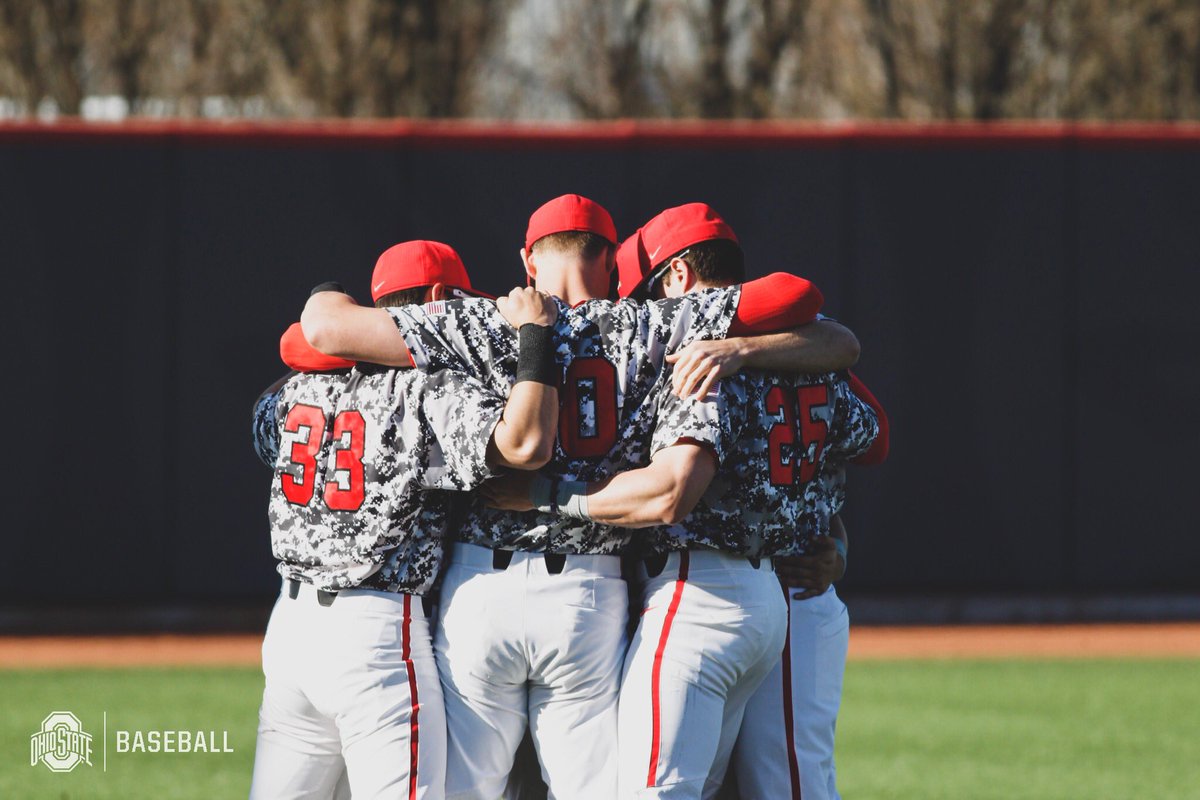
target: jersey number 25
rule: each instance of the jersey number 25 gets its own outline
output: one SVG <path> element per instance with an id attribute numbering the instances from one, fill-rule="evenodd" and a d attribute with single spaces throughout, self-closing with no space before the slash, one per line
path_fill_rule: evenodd
<path id="1" fill-rule="evenodd" d="M 324 488 L 323 498 L 328 508 L 337 511 L 354 511 L 361 507 L 365 496 L 363 461 L 365 420 L 357 410 L 344 410 L 333 419 L 333 468 L 335 475 L 340 472 L 348 477 L 346 489 L 336 479 L 327 481 Z M 287 470 L 281 474 L 281 488 L 288 501 L 296 505 L 306 506 L 312 501 L 315 491 L 317 460 L 326 431 L 327 420 L 323 410 L 314 406 L 298 404 L 290 409 L 285 420 L 284 430 L 297 436 L 291 447 L 289 458 L 291 464 L 298 468 L 299 478 Z M 305 435 L 299 438 L 303 428 Z"/>
<path id="2" fill-rule="evenodd" d="M 765 396 L 765 409 L 767 413 L 778 418 L 782 411 L 782 420 L 773 425 L 768 434 L 770 479 L 773 486 L 786 486 L 808 483 L 815 476 L 828 431 L 828 424 L 824 419 L 814 416 L 813 410 L 828 405 L 828 388 L 824 383 L 798 387 L 792 392 L 779 385 L 772 386 Z"/>

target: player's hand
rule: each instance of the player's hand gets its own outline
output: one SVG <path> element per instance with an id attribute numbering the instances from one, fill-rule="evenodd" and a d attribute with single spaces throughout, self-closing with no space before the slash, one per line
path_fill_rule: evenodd
<path id="1" fill-rule="evenodd" d="M 720 379 L 737 373 L 744 364 L 745 354 L 738 339 L 696 341 L 666 357 L 666 361 L 674 365 L 672 380 L 674 393 L 681 397 L 693 396 L 701 401 Z"/>
<path id="2" fill-rule="evenodd" d="M 802 590 L 792 594 L 792 599 L 803 600 L 823 594 L 844 572 L 844 564 L 830 536 L 820 536 L 813 539 L 806 554 L 799 556 L 778 557 L 774 559 L 775 573 L 786 588 Z"/>
<path id="3" fill-rule="evenodd" d="M 532 287 L 519 287 L 513 289 L 507 296 L 498 298 L 496 302 L 498 311 L 512 327 L 519 329 L 523 324 L 551 325 L 556 321 L 558 311 L 557 305 L 551 296 Z"/>
<path id="4" fill-rule="evenodd" d="M 530 488 L 536 472 L 516 470 L 486 481 L 477 490 L 489 507 L 513 511 L 525 511 L 533 509 L 534 505 L 530 498 Z"/>

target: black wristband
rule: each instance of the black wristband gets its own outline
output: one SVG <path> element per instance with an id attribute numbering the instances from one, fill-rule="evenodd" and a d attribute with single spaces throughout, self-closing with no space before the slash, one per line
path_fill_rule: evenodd
<path id="1" fill-rule="evenodd" d="M 346 294 L 347 292 L 341 284 L 335 281 L 328 281 L 316 285 L 310 292 L 310 296 L 314 295 L 321 292 L 332 291 Z"/>
<path id="2" fill-rule="evenodd" d="M 557 388 L 559 381 L 559 376 L 555 356 L 553 327 L 526 323 L 519 330 L 519 346 L 515 382 L 531 381 Z"/>

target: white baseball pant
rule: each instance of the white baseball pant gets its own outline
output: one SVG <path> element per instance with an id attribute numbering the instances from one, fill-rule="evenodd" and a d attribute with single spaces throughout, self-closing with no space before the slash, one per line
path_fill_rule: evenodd
<path id="1" fill-rule="evenodd" d="M 723 779 L 748 700 L 778 660 L 786 637 L 787 609 L 769 559 L 757 564 L 745 558 L 712 551 L 672 552 L 658 576 L 648 574 L 646 560 L 637 566 L 643 612 L 626 659 L 620 697 L 618 738 L 620 755 L 619 798 L 684 798 L 695 800 L 716 796 Z"/>
<path id="2" fill-rule="evenodd" d="M 507 565 L 487 548 L 457 543 L 444 574 L 435 647 L 445 700 L 448 726 L 447 798 L 493 800 L 504 792 L 518 747 L 528 724 L 551 800 L 612 800 L 616 792 L 617 700 L 625 642 L 628 596 L 618 556 L 570 555 L 548 558 L 538 553 L 500 551 Z M 552 573 L 550 563 L 562 570 Z"/>
<path id="3" fill-rule="evenodd" d="M 789 633 L 782 657 L 748 703 L 735 750 L 734 763 L 741 800 L 838 800 L 834 755 L 834 738 L 849 640 L 849 620 L 846 608 L 831 585 L 823 595 L 805 600 L 792 600 L 788 591 Z"/>
<path id="4" fill-rule="evenodd" d="M 445 777 L 445 719 L 427 617 L 420 597 L 368 590 L 341 590 L 335 595 L 320 593 L 310 584 L 287 581 L 271 615 L 263 647 L 263 668 L 266 681 L 260 715 L 250 799 L 255 800 L 325 800 L 345 793 L 337 784 L 344 772 L 354 799 L 401 798 L 408 800 L 441 800 Z"/>

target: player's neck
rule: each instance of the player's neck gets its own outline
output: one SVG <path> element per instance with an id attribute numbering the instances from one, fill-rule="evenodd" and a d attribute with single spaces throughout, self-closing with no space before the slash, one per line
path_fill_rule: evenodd
<path id="1" fill-rule="evenodd" d="M 595 291 L 584 278 L 581 274 L 564 271 L 552 275 L 540 276 L 537 282 L 538 289 L 560 299 L 572 307 L 586 301 L 604 297 L 604 295 Z"/>
<path id="2" fill-rule="evenodd" d="M 720 288 L 725 288 L 733 284 L 714 282 L 706 282 L 698 280 L 684 293 L 689 293 L 701 291 L 709 289 Z"/>

